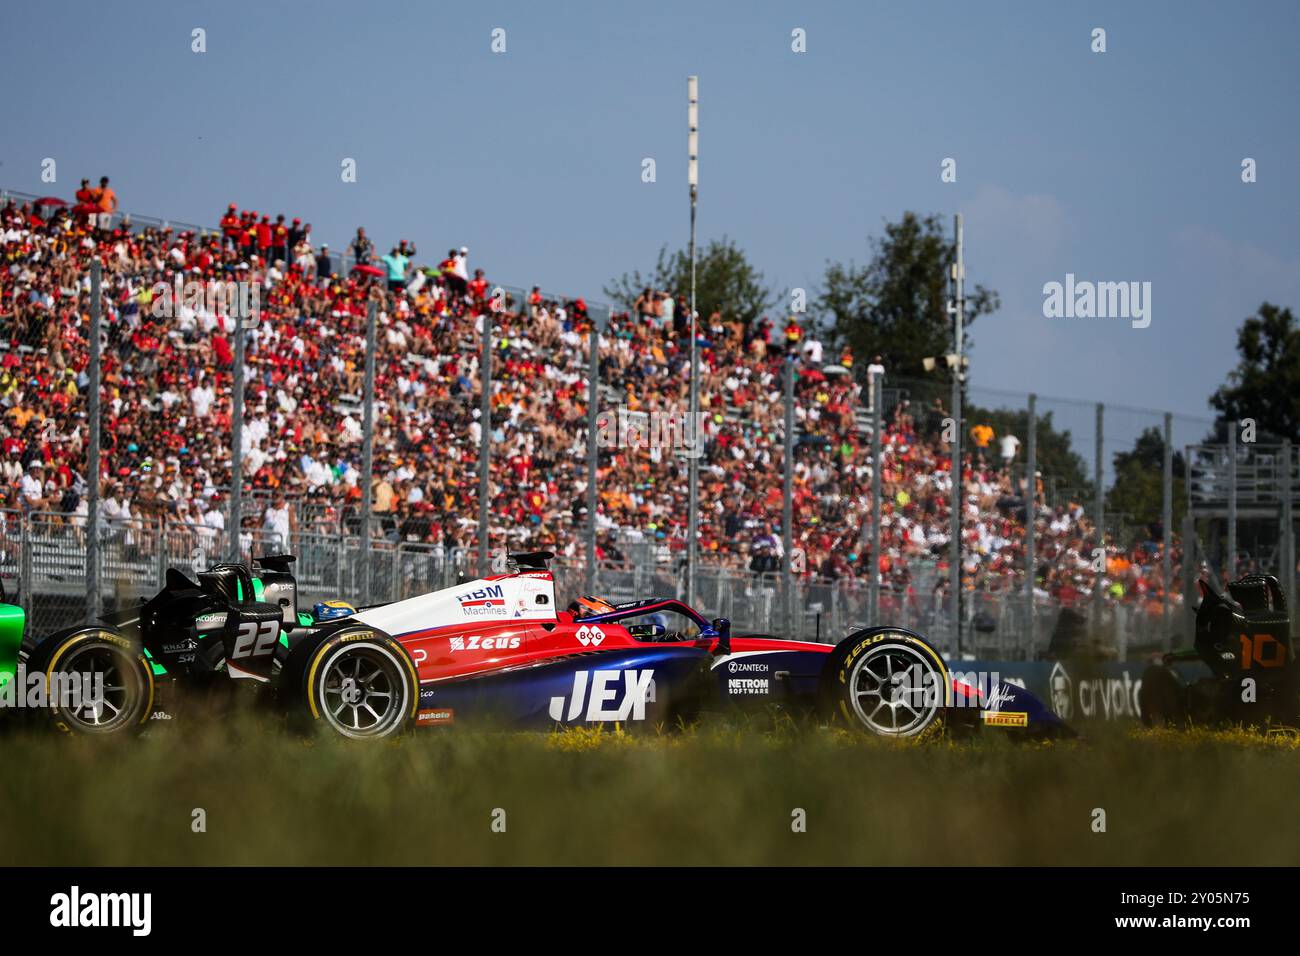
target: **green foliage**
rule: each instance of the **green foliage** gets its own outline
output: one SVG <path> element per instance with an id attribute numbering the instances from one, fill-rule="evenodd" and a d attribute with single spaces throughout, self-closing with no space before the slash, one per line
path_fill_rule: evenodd
<path id="1" fill-rule="evenodd" d="M 726 236 L 697 250 L 696 277 L 697 310 L 705 322 L 717 311 L 726 320 L 739 319 L 746 323 L 751 323 L 777 302 L 774 292 L 765 285 L 762 274 L 750 264 L 744 252 Z M 683 296 L 689 301 L 691 275 L 689 249 L 682 249 L 670 254 L 666 245 L 660 251 L 654 269 L 645 277 L 639 270 L 625 274 L 604 287 L 604 293 L 615 304 L 629 311 L 644 288 Z"/>
<path id="2" fill-rule="evenodd" d="M 883 741 L 809 722 L 736 717 L 690 728 L 518 733 L 478 731 L 465 727 L 425 728 L 399 740 L 366 745 L 327 737 L 306 743 L 240 713 L 152 726 L 144 740 L 69 740 L 45 734 L 14 733 L 2 739 L 8 772 L 0 777 L 0 811 L 6 820 L 3 860 L 9 866 L 503 866 L 757 866 L 1054 865 L 1065 859 L 1080 865 L 1295 866 L 1300 848 L 1293 840 L 1242 839 L 1239 827 L 1205 825 L 1205 820 L 1285 819 L 1300 783 L 1299 737 L 1242 732 L 1141 732 L 1101 718 L 1082 725 L 1088 741 L 1023 742 L 995 730 L 964 739 Z M 1101 838 L 1089 829 L 1083 809 L 1106 806 L 1112 834 Z M 807 832 L 792 833 L 792 809 L 806 810 Z M 207 810 L 207 833 L 192 831 L 193 809 Z M 497 807 L 505 812 L 506 833 L 491 829 Z"/>
<path id="3" fill-rule="evenodd" d="M 1209 404 L 1218 411 L 1224 421 L 1239 421 L 1250 417 L 1257 423 L 1257 441 L 1268 442 L 1288 438 L 1293 442 L 1300 442 L 1300 329 L 1291 310 L 1265 302 L 1259 308 L 1256 315 L 1246 318 L 1238 331 L 1237 345 L 1240 361 L 1228 374 L 1227 381 L 1210 397 Z M 1226 440 L 1226 432 L 1221 421 L 1211 440 Z"/>
<path id="4" fill-rule="evenodd" d="M 922 359 L 951 352 L 953 320 L 947 311 L 950 267 L 955 260 L 955 244 L 936 215 L 922 218 L 908 211 L 898 223 L 886 223 L 883 238 L 872 239 L 873 259 L 866 265 L 829 263 L 817 305 L 827 318 L 836 342 L 847 342 L 858 355 L 868 358 L 879 353 L 890 375 L 915 376 L 923 374 Z M 1000 305 L 997 294 L 981 285 L 967 286 L 966 328 L 980 316 L 995 311 Z"/>
<path id="5" fill-rule="evenodd" d="M 1158 526 L 1162 520 L 1164 439 L 1160 429 L 1151 426 L 1142 432 L 1131 451 L 1114 454 L 1114 481 L 1107 495 L 1107 511 L 1128 513 L 1136 524 L 1142 526 Z M 1173 483 L 1173 528 L 1179 528 L 1187 507 L 1184 456 L 1175 450 L 1172 461 Z"/>

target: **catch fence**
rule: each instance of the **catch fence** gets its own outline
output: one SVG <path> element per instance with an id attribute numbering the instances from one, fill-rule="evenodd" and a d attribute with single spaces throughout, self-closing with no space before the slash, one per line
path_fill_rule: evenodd
<path id="1" fill-rule="evenodd" d="M 881 591 L 877 619 L 870 617 L 870 588 L 857 578 L 828 579 L 812 575 L 792 578 L 788 591 L 782 574 L 702 567 L 696 581 L 696 604 L 706 615 L 729 618 L 734 634 L 766 635 L 832 643 L 861 628 L 879 624 L 907 627 L 926 635 L 948 656 L 1028 661 L 1066 652 L 1085 652 L 1118 659 L 1160 646 L 1159 608 L 1106 605 L 1101 619 L 1093 619 L 1091 604 L 1067 607 L 1047 599 L 1035 603 L 1037 641 L 1027 642 L 1026 605 L 1015 592 L 965 594 L 960 645 L 942 589 L 943 575 L 932 562 L 917 567 L 912 587 Z M 295 555 L 301 607 L 336 598 L 360 606 L 403 600 L 476 577 L 476 556 L 469 549 L 387 540 L 375 540 L 366 554 L 357 535 L 292 532 L 285 541 L 276 533 L 259 529 L 242 533 L 239 550 L 241 560 L 288 552 Z M 0 579 L 10 600 L 27 610 L 29 640 L 88 620 L 91 602 L 87 589 L 87 531 L 83 514 L 5 510 L 0 513 Z M 107 610 L 133 605 L 162 587 L 169 567 L 193 575 L 229 552 L 223 529 L 161 518 L 99 523 L 100 605 Z M 560 557 L 554 563 L 557 601 L 562 608 L 594 581 L 596 593 L 614 603 L 652 596 L 685 599 L 684 577 L 669 561 L 599 562 L 590 580 L 583 562 Z"/>

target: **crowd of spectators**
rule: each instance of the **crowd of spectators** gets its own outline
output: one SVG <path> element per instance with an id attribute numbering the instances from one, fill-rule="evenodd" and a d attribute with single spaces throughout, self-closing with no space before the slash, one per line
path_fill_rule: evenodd
<path id="1" fill-rule="evenodd" d="M 313 240 L 310 222 L 229 206 L 213 233 L 131 225 L 100 192 L 68 206 L 8 203 L 0 212 L 4 262 L 0 277 L 0 506 L 54 514 L 73 534 L 85 533 L 90 260 L 103 260 L 102 493 L 104 520 L 138 547 L 161 519 L 217 537 L 227 531 L 235 323 L 247 327 L 241 466 L 246 499 L 243 533 L 279 536 L 353 529 L 362 495 L 362 408 L 367 310 L 377 307 L 373 499 L 375 534 L 391 540 L 473 549 L 477 542 L 478 457 L 483 428 L 491 429 L 492 547 L 548 548 L 581 560 L 583 530 L 595 520 L 600 560 L 625 563 L 644 553 L 676 566 L 686 549 L 688 442 L 614 442 L 599 455 L 596 515 L 587 514 L 587 374 L 592 317 L 584 300 L 500 291 L 458 246 L 434 266 L 417 265 L 415 244 L 400 239 L 383 257 L 362 228 L 349 245 L 352 267 Z M 793 534 L 801 574 L 865 581 L 874 565 L 893 592 L 915 590 L 926 568 L 937 600 L 946 586 L 951 478 L 947 447 L 904 400 L 891 406 L 882 438 L 881 555 L 870 555 L 871 470 L 867 393 L 850 350 L 829 348 L 799 320 L 743 322 L 717 312 L 698 320 L 703 449 L 699 464 L 701 566 L 762 572 L 782 567 L 783 374 L 793 364 L 797 445 L 794 469 Z M 629 414 L 681 421 L 688 406 L 690 329 L 687 301 L 672 291 L 645 290 L 627 313 L 612 313 L 599 350 L 600 416 Z M 964 586 L 989 593 L 1024 587 L 1025 489 L 1015 482 L 1018 438 L 978 433 L 963 467 Z M 1086 598 L 1094 585 L 1093 528 L 1080 504 L 1047 505 L 1037 494 L 1038 576 L 1043 595 L 1069 601 Z M 1159 600 L 1161 583 L 1158 549 L 1108 549 L 1105 588 L 1111 599 Z M 484 314 L 493 318 L 491 421 L 479 417 L 479 358 Z M 257 288 L 260 311 L 252 320 L 231 315 L 219 288 Z M 885 372 L 878 356 L 862 372 Z"/>

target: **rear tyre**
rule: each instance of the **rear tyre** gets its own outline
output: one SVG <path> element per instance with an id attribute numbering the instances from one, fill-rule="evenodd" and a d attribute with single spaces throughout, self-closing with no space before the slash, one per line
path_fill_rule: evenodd
<path id="1" fill-rule="evenodd" d="M 139 731 L 151 716 L 155 692 L 153 673 L 139 643 L 113 631 L 102 628 L 86 628 L 69 633 L 53 635 L 36 645 L 26 663 L 27 674 L 40 673 L 44 676 L 48 718 L 57 730 L 76 736 L 125 736 Z M 70 694 L 69 688 L 79 684 L 77 695 Z"/>
<path id="2" fill-rule="evenodd" d="M 842 641 L 831 654 L 823 674 L 823 689 L 826 701 L 833 713 L 853 726 L 877 736 L 901 738 L 915 737 L 942 722 L 950 693 L 950 677 L 941 656 L 921 637 L 900 629 L 884 628 L 860 632 Z"/>
<path id="3" fill-rule="evenodd" d="M 1185 727 L 1189 720 L 1188 693 L 1186 686 L 1172 668 L 1158 664 L 1153 664 L 1144 670 L 1138 694 L 1139 713 L 1143 725 L 1149 727 Z"/>
<path id="4" fill-rule="evenodd" d="M 415 716 L 419 699 L 418 673 L 409 654 L 400 643 L 385 633 L 362 626 L 354 626 L 307 637 L 296 644 L 286 659 L 281 673 L 280 695 L 291 716 L 303 726 L 327 728 L 335 734 L 354 739 L 374 739 L 395 736 L 408 728 Z"/>

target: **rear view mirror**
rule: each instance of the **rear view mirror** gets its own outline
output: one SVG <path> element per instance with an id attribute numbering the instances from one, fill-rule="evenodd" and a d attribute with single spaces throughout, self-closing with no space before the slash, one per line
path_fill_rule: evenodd
<path id="1" fill-rule="evenodd" d="M 720 656 L 731 654 L 730 633 L 731 623 L 729 619 L 723 618 L 715 618 L 712 622 L 712 629 L 717 632 L 718 642 L 714 650 L 715 654 Z"/>

